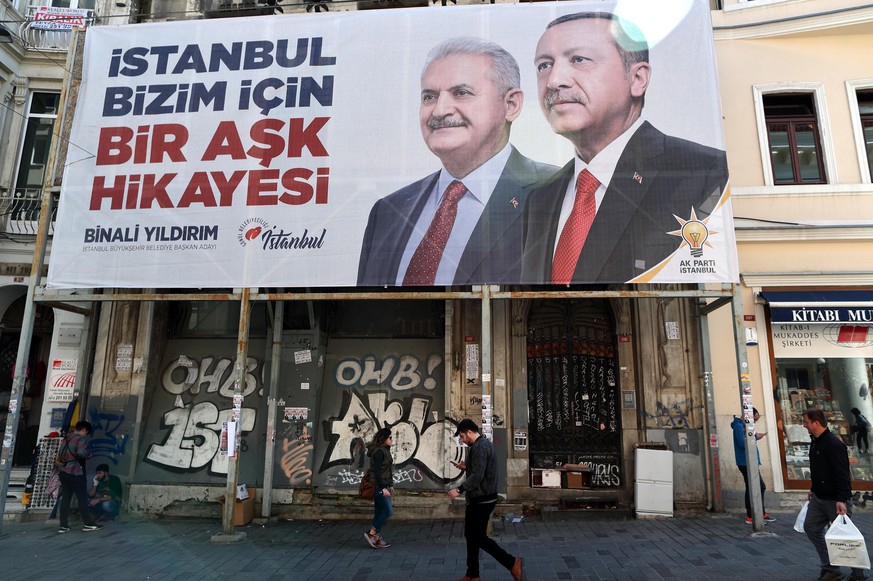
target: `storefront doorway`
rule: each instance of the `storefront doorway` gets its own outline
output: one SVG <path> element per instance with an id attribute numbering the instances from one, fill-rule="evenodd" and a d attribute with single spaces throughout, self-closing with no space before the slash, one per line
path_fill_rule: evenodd
<path id="1" fill-rule="evenodd" d="M 555 469 L 567 464 L 589 464 L 592 470 L 591 486 L 617 488 L 622 486 L 621 435 L 615 323 L 609 303 L 602 299 L 570 300 L 534 300 L 528 314 L 527 355 L 531 485 L 541 485 L 537 477 L 541 470 Z"/>

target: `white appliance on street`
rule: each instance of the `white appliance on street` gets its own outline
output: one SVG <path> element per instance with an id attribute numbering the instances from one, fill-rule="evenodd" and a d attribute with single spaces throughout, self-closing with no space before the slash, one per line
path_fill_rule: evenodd
<path id="1" fill-rule="evenodd" d="M 638 448 L 635 452 L 635 501 L 637 517 L 673 517 L 673 452 L 669 450 Z"/>

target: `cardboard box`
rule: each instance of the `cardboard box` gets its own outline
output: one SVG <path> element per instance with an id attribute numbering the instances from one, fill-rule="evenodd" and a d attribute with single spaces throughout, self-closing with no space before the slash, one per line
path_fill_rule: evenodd
<path id="1" fill-rule="evenodd" d="M 591 481 L 591 472 L 571 471 L 566 471 L 566 489 L 576 489 L 589 488 Z"/>
<path id="2" fill-rule="evenodd" d="M 541 488 L 561 488 L 561 474 L 559 470 L 547 469 L 532 469 L 532 487 Z"/>
<path id="3" fill-rule="evenodd" d="M 254 516 L 254 511 L 256 495 L 256 488 L 247 488 L 248 494 L 248 498 L 241 500 L 235 500 L 232 518 L 232 526 L 243 526 L 251 522 Z M 221 515 L 223 515 L 225 496 L 221 496 L 217 499 L 220 505 Z"/>

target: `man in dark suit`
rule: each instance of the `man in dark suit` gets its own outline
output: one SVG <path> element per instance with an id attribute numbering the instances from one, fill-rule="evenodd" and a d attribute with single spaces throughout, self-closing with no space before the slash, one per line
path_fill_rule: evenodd
<path id="1" fill-rule="evenodd" d="M 541 108 L 554 131 L 574 143 L 576 158 L 530 193 L 525 215 L 522 283 L 540 283 L 627 282 L 656 266 L 680 247 L 683 239 L 668 233 L 682 228 L 675 216 L 688 220 L 694 211 L 713 212 L 727 183 L 725 152 L 664 134 L 640 117 L 651 73 L 646 39 L 634 25 L 609 13 L 586 12 L 563 16 L 551 22 L 538 43 L 535 60 Z"/>
<path id="2" fill-rule="evenodd" d="M 555 167 L 531 161 L 509 144 L 511 123 L 520 115 L 523 103 L 518 64 L 512 56 L 497 44 L 474 38 L 454 38 L 437 45 L 427 57 L 421 80 L 420 126 L 426 145 L 440 160 L 444 168 L 376 202 L 370 213 L 359 260 L 358 285 L 426 286 L 431 285 L 503 284 L 519 282 L 521 263 L 521 236 L 525 187 L 554 173 Z"/>

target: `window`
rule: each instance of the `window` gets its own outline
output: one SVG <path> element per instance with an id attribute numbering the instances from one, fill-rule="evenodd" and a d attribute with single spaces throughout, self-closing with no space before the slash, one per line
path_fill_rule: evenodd
<path id="1" fill-rule="evenodd" d="M 27 198 L 34 196 L 38 198 L 44 182 L 46 167 L 48 161 L 54 126 L 58 111 L 59 95 L 51 93 L 42 93 L 34 92 L 32 96 L 25 131 L 16 181 L 16 195 Z"/>
<path id="2" fill-rule="evenodd" d="M 763 94 L 763 105 L 768 137 L 770 158 L 774 184 L 778 185 L 791 184 L 817 184 L 826 183 L 814 97 L 813 93 L 798 93 L 794 94 Z"/>
<path id="3" fill-rule="evenodd" d="M 862 131 L 867 164 L 869 175 L 873 176 L 873 90 L 857 91 L 858 107 Z"/>

